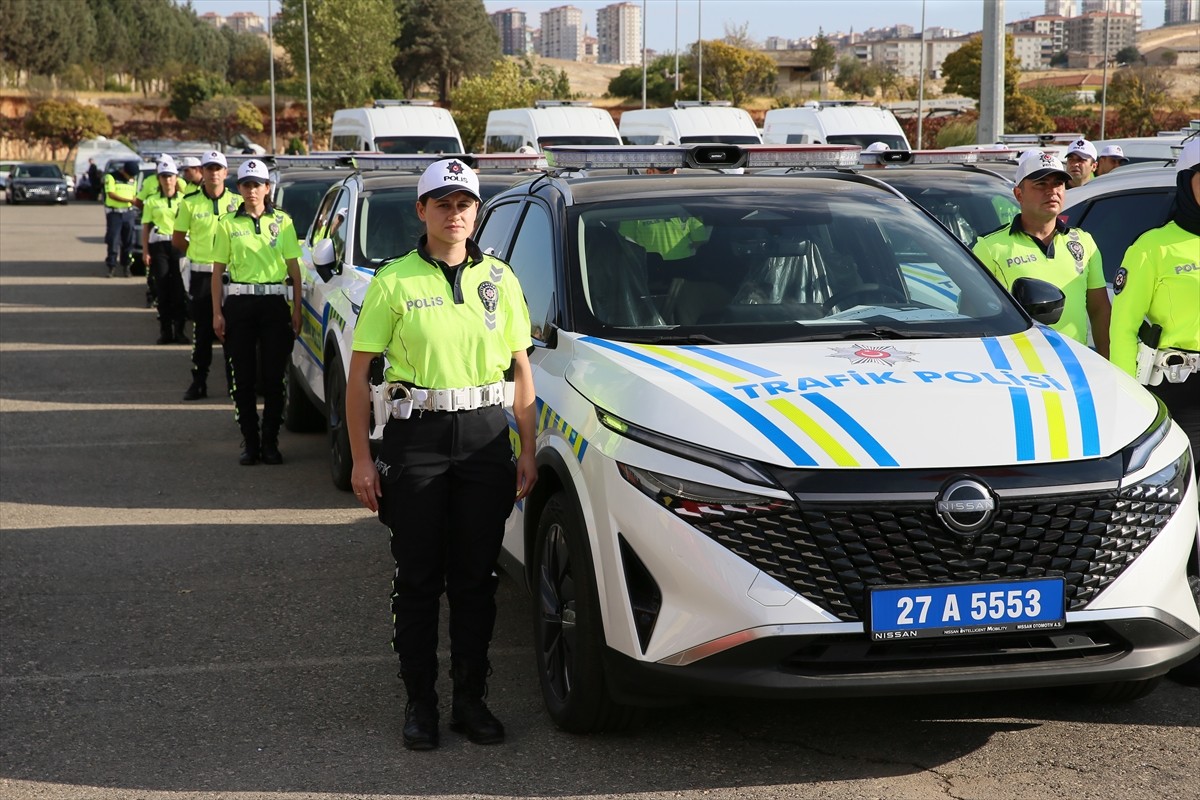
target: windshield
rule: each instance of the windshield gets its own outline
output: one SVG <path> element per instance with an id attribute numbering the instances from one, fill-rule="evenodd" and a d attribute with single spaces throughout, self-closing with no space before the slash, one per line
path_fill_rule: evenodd
<path id="1" fill-rule="evenodd" d="M 681 137 L 681 144 L 709 143 L 730 144 L 762 144 L 761 140 L 758 136 L 750 135 L 713 135 L 688 136 Z"/>
<path id="2" fill-rule="evenodd" d="M 555 136 L 542 136 L 538 138 L 539 148 L 543 149 L 549 146 L 588 145 L 621 145 L 619 137 L 605 136 L 587 136 L 557 135 Z"/>
<path id="3" fill-rule="evenodd" d="M 973 247 L 979 236 L 1010 224 L 1020 210 L 1009 185 L 1000 180 L 982 179 L 973 181 L 955 180 L 956 176 L 938 176 L 935 170 L 926 170 L 919 174 L 908 173 L 899 178 L 896 173 L 886 171 L 873 173 L 929 212 L 969 247 Z"/>
<path id="4" fill-rule="evenodd" d="M 378 152 L 388 154 L 424 154 L 457 153 L 461 152 L 462 147 L 454 137 L 438 136 L 404 136 L 400 137 L 376 137 L 375 142 L 375 147 Z"/>
<path id="5" fill-rule="evenodd" d="M 22 165 L 13 168 L 11 177 L 18 178 L 63 178 L 61 170 L 56 165 Z"/>
<path id="6" fill-rule="evenodd" d="M 875 142 L 882 142 L 893 150 L 907 150 L 908 147 L 902 136 L 887 134 L 841 134 L 837 135 L 828 135 L 827 144 L 857 145 L 864 148 Z"/>
<path id="7" fill-rule="evenodd" d="M 357 226 L 352 235 L 355 241 L 354 264 L 375 269 L 390 260 L 406 254 L 416 247 L 418 238 L 424 233 L 424 228 L 415 211 L 417 196 L 416 185 L 371 191 L 363 194 L 357 216 Z"/>
<path id="8" fill-rule="evenodd" d="M 329 178 L 288 181 L 281 179 L 276 194 L 276 201 L 291 218 L 298 234 L 302 236 L 310 227 L 319 204 L 329 187 L 336 181 L 339 176 L 330 174 Z"/>
<path id="9" fill-rule="evenodd" d="M 760 342 L 811 339 L 970 337 L 1007 335 L 1028 328 L 1028 323 L 1009 297 L 943 228 L 896 196 L 800 193 L 683 198 L 670 201 L 626 201 L 585 206 L 576 216 L 572 246 L 580 275 L 581 329 L 628 341 L 679 341 Z"/>

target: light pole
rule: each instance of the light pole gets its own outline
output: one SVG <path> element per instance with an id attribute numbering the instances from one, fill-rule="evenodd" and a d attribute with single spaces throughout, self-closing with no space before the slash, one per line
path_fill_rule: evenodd
<path id="1" fill-rule="evenodd" d="M 698 0 L 698 23 L 697 46 L 697 71 L 698 89 L 697 100 L 702 102 L 702 77 L 703 73 L 702 64 L 702 53 L 703 49 L 702 42 L 702 0 Z"/>
<path id="2" fill-rule="evenodd" d="M 674 46 L 675 52 L 675 82 L 675 91 L 678 92 L 680 88 L 679 61 L 680 61 L 679 50 L 679 0 L 675 0 L 675 42 Z M 644 19 L 642 24 L 645 25 Z"/>
<path id="3" fill-rule="evenodd" d="M 642 0 L 642 17 L 641 21 L 642 35 L 642 52 L 643 70 L 642 93 L 642 109 L 647 109 L 647 73 L 648 69 L 647 58 L 646 33 L 646 0 Z"/>
<path id="4" fill-rule="evenodd" d="M 1102 78 L 1102 96 L 1100 130 L 1100 139 L 1102 142 L 1105 138 L 1106 120 L 1106 109 L 1108 62 L 1110 12 L 1108 0 L 1105 0 L 1104 53 L 1104 60 Z"/>
<path id="5" fill-rule="evenodd" d="M 270 98 L 271 114 L 271 154 L 278 153 L 276 137 L 276 102 L 275 87 L 272 16 L 272 0 L 268 0 L 267 6 L 268 12 L 267 24 L 268 28 Z"/>
<path id="6" fill-rule="evenodd" d="M 917 149 L 923 149 L 923 90 L 926 68 L 926 34 L 925 30 L 926 16 L 926 2 L 922 0 L 921 27 L 921 43 L 919 65 L 917 120 Z"/>
<path id="7" fill-rule="evenodd" d="M 302 1 L 302 12 L 304 16 L 303 28 L 305 55 L 306 88 L 307 100 L 307 152 L 312 153 L 314 144 L 313 125 L 312 99 L 308 32 L 307 13 L 307 0 Z"/>

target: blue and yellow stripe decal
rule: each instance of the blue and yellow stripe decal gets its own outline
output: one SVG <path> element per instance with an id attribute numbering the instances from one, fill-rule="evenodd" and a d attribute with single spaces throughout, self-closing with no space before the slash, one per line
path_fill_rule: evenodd
<path id="1" fill-rule="evenodd" d="M 578 462 L 582 463 L 589 446 L 588 441 L 564 419 L 540 398 L 536 397 L 536 432 L 539 436 L 543 431 L 550 430 L 556 431 L 568 445 Z M 509 438 L 515 456 L 520 454 L 520 441 L 515 419 L 510 413 L 508 418 Z"/>
<path id="2" fill-rule="evenodd" d="M 629 357 L 660 370 L 695 387 L 723 405 L 760 433 L 796 466 L 819 466 L 819 459 L 795 441 L 794 435 L 734 394 L 730 389 L 753 380 L 780 378 L 779 374 L 721 352 L 701 347 L 666 347 L 651 345 L 627 345 L 593 337 L 584 337 L 582 341 Z M 817 392 L 801 392 L 802 404 L 788 397 L 778 396 L 766 401 L 766 405 L 804 434 L 821 453 L 838 466 L 857 467 L 864 465 L 846 444 L 853 443 L 878 466 L 897 466 L 898 462 L 871 434 L 832 400 Z M 821 418 L 813 415 L 812 410 L 818 411 Z"/>
<path id="3" fill-rule="evenodd" d="M 1068 428 L 1068 411 L 1063 402 L 1065 393 L 1051 388 L 1044 388 L 1034 394 L 1026 387 L 1013 386 L 1008 388 L 1013 412 L 1015 457 L 1019 461 L 1031 461 L 1039 458 L 1039 450 L 1053 461 L 1071 458 L 1071 438 Z M 1099 428 L 1095 405 L 1085 372 L 1074 354 L 1058 332 L 1043 327 L 1039 332 L 1067 374 L 1075 402 L 1072 416 L 1077 416 L 1080 434 L 1080 454 L 1084 457 L 1100 456 Z M 1029 333 L 1022 332 L 1009 338 L 1021 365 L 1030 373 L 1047 374 L 1046 362 Z M 1012 370 L 1012 362 L 1001 341 L 993 338 L 984 338 L 983 345 L 994 367 L 1001 370 Z M 1038 443 L 1034 420 L 1035 406 L 1045 417 L 1045 441 Z"/>

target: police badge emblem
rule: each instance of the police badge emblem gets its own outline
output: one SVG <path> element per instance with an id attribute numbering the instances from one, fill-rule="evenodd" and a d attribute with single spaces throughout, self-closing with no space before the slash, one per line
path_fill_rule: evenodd
<path id="1" fill-rule="evenodd" d="M 486 310 L 489 314 L 494 313 L 498 304 L 498 290 L 495 284 L 489 281 L 484 281 L 479 285 L 478 294 Z"/>
<path id="2" fill-rule="evenodd" d="M 1127 272 L 1125 268 L 1121 266 L 1116 273 L 1113 279 L 1113 289 L 1114 295 L 1121 293 L 1127 282 Z"/>
<path id="3" fill-rule="evenodd" d="M 1082 244 L 1078 241 L 1067 241 L 1066 245 L 1069 252 L 1075 261 L 1077 272 L 1082 273 L 1084 268 L 1084 249 Z"/>

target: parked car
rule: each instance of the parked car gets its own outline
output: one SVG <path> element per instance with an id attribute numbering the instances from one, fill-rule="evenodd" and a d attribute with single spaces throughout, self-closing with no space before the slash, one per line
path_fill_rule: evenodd
<path id="1" fill-rule="evenodd" d="M 537 389 L 539 482 L 507 522 L 501 563 L 530 590 L 535 655 L 544 702 L 555 724 L 573 732 L 626 726 L 639 706 L 702 695 L 788 698 L 1082 686 L 1095 698 L 1128 699 L 1148 693 L 1169 670 L 1200 652 L 1200 611 L 1189 587 L 1188 558 L 1197 546 L 1197 495 L 1186 439 L 1144 389 L 1090 350 L 1044 326 L 1061 313 L 1062 292 L 1040 281 L 1021 281 L 1009 294 L 941 224 L 874 176 L 831 171 L 787 176 L 696 173 L 652 176 L 588 174 L 592 166 L 658 167 L 673 153 L 680 166 L 752 170 L 760 159 L 832 159 L 845 148 L 697 148 L 547 149 L 551 173 L 496 194 L 484 207 L 476 241 L 513 266 L 528 300 L 534 342 L 530 357 Z M 929 293 L 902 268 L 905 263 L 929 264 L 954 291 Z M 659 234 L 691 237 L 665 259 Z"/>
<path id="2" fill-rule="evenodd" d="M 63 205 L 68 204 L 70 193 L 70 183 L 56 164 L 28 163 L 18 163 L 11 168 L 5 185 L 5 197 L 8 204 L 35 202 Z"/>
<path id="3" fill-rule="evenodd" d="M 413 249 L 423 231 L 414 211 L 417 184 L 422 171 L 441 156 L 355 156 L 356 170 L 332 186 L 322 200 L 302 244 L 303 324 L 290 364 L 284 425 L 291 431 L 328 429 L 332 483 L 349 490 L 352 462 L 344 416 L 346 381 L 353 331 L 365 291 L 377 268 Z M 515 171 L 542 162 L 538 156 L 499 155 L 471 157 L 480 169 L 480 190 L 484 199 L 518 181 L 542 174 Z"/>
<path id="4" fill-rule="evenodd" d="M 1168 222 L 1176 195 L 1176 171 L 1173 163 L 1154 162 L 1149 164 L 1123 166 L 1080 187 L 1068 190 L 1062 216 L 1069 225 L 1080 227 L 1090 233 L 1100 249 L 1106 281 L 1110 285 L 1128 247 L 1144 232 Z"/>
<path id="5" fill-rule="evenodd" d="M 2 191 L 6 188 L 9 174 L 14 166 L 23 163 L 19 161 L 0 161 L 0 191 Z"/>

